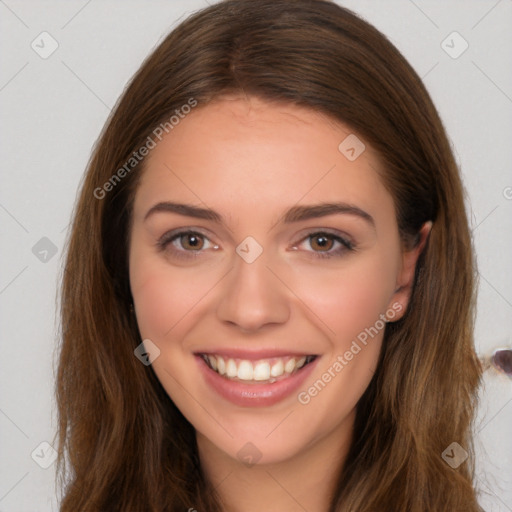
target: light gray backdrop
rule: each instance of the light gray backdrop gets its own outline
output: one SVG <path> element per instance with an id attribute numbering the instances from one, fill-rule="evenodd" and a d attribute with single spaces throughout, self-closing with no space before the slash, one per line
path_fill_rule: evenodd
<path id="1" fill-rule="evenodd" d="M 58 511 L 52 448 L 47 443 L 53 438 L 56 417 L 53 396 L 53 364 L 55 341 L 55 291 L 71 209 L 91 148 L 125 84 L 154 46 L 187 14 L 207 5 L 205 0 L 174 1 L 34 1 L 0 0 L 1 37 L 0 102 L 2 124 L 1 153 L 0 223 L 3 261 L 0 267 L 1 356 L 0 415 L 0 512 Z M 462 170 L 469 198 L 468 205 L 478 257 L 480 279 L 476 341 L 482 355 L 499 346 L 511 345 L 512 293 L 511 252 L 512 244 L 512 55 L 512 0 L 433 1 L 419 0 L 370 1 L 344 0 L 339 3 L 353 9 L 386 34 L 404 54 L 424 80 L 443 119 Z M 496 372 L 487 371 L 476 425 L 481 503 L 487 511 L 512 512 L 512 381 Z"/>

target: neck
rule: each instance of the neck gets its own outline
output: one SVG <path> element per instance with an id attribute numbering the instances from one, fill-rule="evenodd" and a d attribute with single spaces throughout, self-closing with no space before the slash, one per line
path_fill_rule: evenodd
<path id="1" fill-rule="evenodd" d="M 201 465 L 206 476 L 210 481 L 220 497 L 224 512 L 260 512 L 264 510 L 270 512 L 305 512 L 328 512 L 335 490 L 336 483 L 350 447 L 354 417 L 352 413 L 338 429 L 314 441 L 302 451 L 285 460 L 273 463 L 249 465 L 231 457 L 212 443 L 200 433 L 196 434 Z"/>

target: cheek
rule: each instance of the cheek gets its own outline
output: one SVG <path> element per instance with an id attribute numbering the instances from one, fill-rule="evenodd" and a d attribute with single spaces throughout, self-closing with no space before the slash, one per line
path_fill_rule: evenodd
<path id="1" fill-rule="evenodd" d="M 168 336 L 173 336 L 184 319 L 188 320 L 201 310 L 201 302 L 215 284 L 215 277 L 208 273 L 202 273 L 184 268 L 174 268 L 166 262 L 163 257 L 133 252 L 130 261 L 130 283 L 139 329 L 142 337 L 157 340 L 162 340 Z"/>
<path id="2" fill-rule="evenodd" d="M 320 270 L 312 268 L 306 271 L 302 270 L 290 278 L 297 296 L 304 300 L 305 304 L 318 318 L 324 324 L 326 335 L 335 341 L 337 351 L 346 346 L 350 346 L 351 341 L 367 328 L 373 326 L 380 317 L 387 309 L 394 290 L 396 275 L 389 261 L 381 255 L 355 258 L 349 263 L 336 269 L 325 269 Z"/>
<path id="3" fill-rule="evenodd" d="M 371 256 L 353 260 L 352 264 L 333 272 L 322 274 L 316 272 L 310 276 L 302 274 L 302 278 L 296 280 L 297 295 L 307 298 L 307 306 L 316 313 L 326 327 L 324 329 L 332 344 L 308 385 L 300 390 L 297 398 L 302 408 L 304 422 L 316 429 L 316 435 L 323 435 L 340 425 L 349 415 L 367 388 L 374 374 L 378 361 L 386 324 L 381 318 L 388 310 L 394 287 L 396 275 L 390 263 L 392 258 L 386 259 L 381 252 L 379 257 Z"/>

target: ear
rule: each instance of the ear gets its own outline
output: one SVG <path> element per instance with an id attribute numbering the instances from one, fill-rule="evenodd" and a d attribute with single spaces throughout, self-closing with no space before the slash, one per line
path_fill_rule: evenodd
<path id="1" fill-rule="evenodd" d="M 410 249 L 404 249 L 402 253 L 402 263 L 400 271 L 397 278 L 396 288 L 391 300 L 390 305 L 397 314 L 393 317 L 392 321 L 396 321 L 403 317 L 407 309 L 413 286 L 417 261 L 425 246 L 427 240 L 432 228 L 432 222 L 429 221 L 424 223 L 418 234 L 418 240 L 414 247 Z"/>

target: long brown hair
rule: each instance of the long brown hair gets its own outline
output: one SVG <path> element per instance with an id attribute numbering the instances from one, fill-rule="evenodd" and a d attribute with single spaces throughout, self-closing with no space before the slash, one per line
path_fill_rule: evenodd
<path id="1" fill-rule="evenodd" d="M 384 169 L 382 180 L 394 198 L 399 228 L 404 241 L 413 241 L 424 221 L 433 220 L 432 232 L 418 263 L 415 283 L 407 313 L 400 321 L 387 325 L 377 372 L 357 407 L 356 436 L 341 471 L 330 511 L 370 512 L 479 511 L 473 485 L 474 463 L 471 428 L 481 370 L 473 346 L 474 263 L 460 177 L 442 122 L 421 80 L 398 51 L 379 31 L 346 9 L 324 0 L 227 0 L 195 13 L 173 30 L 145 61 L 117 104 L 96 145 L 81 188 L 68 245 L 61 295 L 62 340 L 57 380 L 59 476 L 63 489 L 61 511 L 134 511 L 221 510 L 219 501 L 201 470 L 193 428 L 171 401 L 149 366 L 143 366 L 133 353 L 141 341 L 134 316 L 130 314 L 131 299 L 128 270 L 128 249 L 133 198 L 145 161 L 133 162 L 134 155 L 164 123 L 178 110 L 197 101 L 197 109 L 225 93 L 252 95 L 271 101 L 305 106 L 348 124 L 378 152 Z M 470 454 L 457 469 L 448 465 L 440 455 L 455 441 Z"/>

